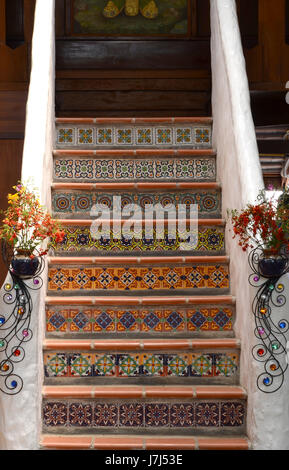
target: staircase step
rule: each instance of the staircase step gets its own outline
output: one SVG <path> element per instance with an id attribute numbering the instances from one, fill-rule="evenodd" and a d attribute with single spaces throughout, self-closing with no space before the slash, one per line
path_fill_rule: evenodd
<path id="1" fill-rule="evenodd" d="M 116 297 L 112 296 L 106 297 L 64 296 L 46 297 L 46 334 L 50 337 L 85 337 L 93 334 L 98 338 L 111 336 L 113 339 L 116 335 L 137 337 L 141 335 L 143 339 L 168 334 L 170 339 L 176 336 L 191 337 L 200 334 L 204 337 L 213 336 L 231 337 L 233 333 L 234 311 L 234 298 L 230 296 L 158 297 Z"/>
<path id="2" fill-rule="evenodd" d="M 43 386 L 43 427 L 46 432 L 55 432 L 69 428 L 70 432 L 107 432 L 113 429 L 116 434 L 124 431 L 135 434 L 149 432 L 156 429 L 160 433 L 170 430 L 172 434 L 190 434 L 194 429 L 200 432 L 228 434 L 237 434 L 244 431 L 245 425 L 245 413 L 246 393 L 242 387 L 234 386 L 109 386 L 81 386 Z"/>
<path id="3" fill-rule="evenodd" d="M 45 449 L 66 450 L 111 450 L 115 451 L 120 450 L 250 450 L 250 443 L 246 437 L 202 437 L 196 436 L 192 437 L 178 436 L 152 436 L 148 435 L 144 436 L 139 435 L 134 437 L 126 435 L 119 436 L 111 435 L 102 436 L 68 435 L 53 435 L 45 434 L 41 436 L 40 446 Z"/>
<path id="4" fill-rule="evenodd" d="M 148 291 L 177 292 L 198 289 L 200 293 L 214 293 L 220 289 L 224 294 L 229 288 L 229 258 L 225 256 L 166 256 L 126 257 L 122 256 L 114 257 L 48 257 L 48 289 L 49 293 L 61 294 L 66 292 L 81 293 L 100 291 L 109 292 L 119 290 L 129 293 L 140 291 Z"/>
<path id="5" fill-rule="evenodd" d="M 156 183 L 105 183 L 101 184 L 79 183 L 56 183 L 52 184 L 52 207 L 53 213 L 56 217 L 67 218 L 87 218 L 96 216 L 95 207 L 98 204 L 103 204 L 111 210 L 114 208 L 120 211 L 128 204 L 138 205 L 144 215 L 146 205 L 151 204 L 156 210 L 159 204 L 163 207 L 169 204 L 173 205 L 177 213 L 179 204 L 185 204 L 187 208 L 188 217 L 190 217 L 190 207 L 197 204 L 198 214 L 198 218 L 215 218 L 220 217 L 221 211 L 221 199 L 220 186 L 216 183 Z"/>
<path id="6" fill-rule="evenodd" d="M 109 151 L 105 150 L 101 151 L 92 151 L 86 150 L 78 151 L 68 150 L 54 151 L 54 181 L 73 182 L 110 182 L 114 181 L 118 183 L 140 181 L 158 182 L 163 181 L 214 181 L 216 178 L 216 159 L 214 150 L 210 149 L 206 150 L 186 150 L 182 152 L 177 150 L 132 151 L 122 150 Z"/>
<path id="7" fill-rule="evenodd" d="M 151 221 L 144 219 L 139 226 L 128 227 L 125 220 L 120 221 L 110 220 L 110 231 L 109 238 L 104 239 L 100 235 L 96 238 L 96 232 L 92 220 L 76 219 L 57 219 L 62 226 L 65 233 L 64 239 L 61 243 L 53 242 L 51 246 L 54 255 L 89 255 L 111 253 L 115 255 L 119 254 L 128 254 L 138 252 L 143 254 L 161 252 L 168 254 L 176 252 L 186 253 L 203 254 L 207 255 L 214 254 L 223 254 L 225 241 L 225 221 L 221 219 L 198 219 L 197 221 L 191 220 L 186 220 L 186 228 L 179 229 L 179 224 L 177 220 L 157 220 Z M 175 231 L 173 240 L 169 238 L 170 230 Z M 99 229 L 104 230 L 101 224 Z M 157 235 L 157 226 L 160 231 Z M 118 239 L 115 234 L 120 234 Z"/>
<path id="8" fill-rule="evenodd" d="M 130 148 L 157 147 L 176 147 L 181 148 L 188 147 L 194 147 L 199 148 L 211 146 L 211 119 L 197 119 L 192 120 L 188 118 L 179 119 L 175 118 L 143 119 L 145 118 L 119 119 L 95 119 L 91 118 L 81 119 L 72 119 L 66 118 L 65 120 L 61 119 L 56 119 L 56 144 L 58 147 L 87 148 L 101 148 L 126 147 Z"/>
<path id="9" fill-rule="evenodd" d="M 183 340 L 170 339 L 158 340 L 97 340 L 46 340 L 44 342 L 44 371 L 46 384 L 79 382 L 96 383 L 117 383 L 128 379 L 130 385 L 134 381 L 138 384 L 147 382 L 160 383 L 169 380 L 170 384 L 201 381 L 201 383 L 236 384 L 238 378 L 239 364 L 239 341 L 235 339 Z"/>

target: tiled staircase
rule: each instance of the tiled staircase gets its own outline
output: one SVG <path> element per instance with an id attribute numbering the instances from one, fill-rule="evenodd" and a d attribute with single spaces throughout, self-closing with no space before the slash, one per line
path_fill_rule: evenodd
<path id="1" fill-rule="evenodd" d="M 62 220 L 66 234 L 64 241 L 54 247 L 54 254 L 49 258 L 48 289 L 46 304 L 46 337 L 44 342 L 43 433 L 40 446 L 49 449 L 248 449 L 249 445 L 246 435 L 246 392 L 239 385 L 239 361 L 240 345 L 233 332 L 235 314 L 234 299 L 230 294 L 229 263 L 224 244 L 224 222 L 221 218 L 221 188 L 216 181 L 216 156 L 211 147 L 211 120 L 207 118 L 131 119 L 62 119 L 56 121 L 57 140 L 54 155 L 54 180 L 52 184 L 52 199 L 54 215 Z M 115 196 L 121 196 L 121 204 L 139 204 L 143 210 L 146 204 L 199 204 L 199 230 L 195 249 L 183 251 L 178 237 L 172 241 L 168 236 L 166 222 L 163 240 L 157 238 L 154 227 L 152 240 L 146 240 L 143 225 L 140 238 L 93 239 L 90 230 L 93 205 L 101 203 L 111 207 Z"/>

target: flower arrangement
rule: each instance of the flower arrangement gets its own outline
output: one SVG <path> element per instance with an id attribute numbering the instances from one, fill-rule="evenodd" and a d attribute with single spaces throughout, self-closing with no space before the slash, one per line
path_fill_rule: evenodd
<path id="1" fill-rule="evenodd" d="M 40 203 L 35 193 L 26 186 L 20 183 L 13 187 L 15 194 L 8 194 L 8 209 L 2 212 L 4 216 L 0 230 L 0 238 L 12 248 L 15 254 L 24 254 L 32 259 L 36 256 L 44 256 L 48 251 L 51 241 L 61 242 L 64 238 L 64 234 L 58 222 L 52 219 L 50 215 Z M 44 248 L 43 247 L 45 241 L 48 242 Z M 37 255 L 34 254 L 37 249 Z"/>
<path id="2" fill-rule="evenodd" d="M 231 219 L 234 234 L 233 238 L 238 238 L 240 246 L 244 252 L 249 248 L 254 248 L 255 245 L 261 245 L 265 250 L 278 253 L 283 246 L 289 248 L 289 194 L 285 189 L 277 201 L 274 197 L 268 198 L 265 190 L 261 190 L 258 196 L 256 204 L 248 204 L 242 211 L 234 210 L 228 211 L 229 218 Z"/>

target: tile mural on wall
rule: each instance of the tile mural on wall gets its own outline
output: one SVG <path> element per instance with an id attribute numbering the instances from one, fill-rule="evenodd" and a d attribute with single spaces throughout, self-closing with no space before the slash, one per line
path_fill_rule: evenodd
<path id="1" fill-rule="evenodd" d="M 169 36 L 188 35 L 189 31 L 189 0 L 79 0 L 72 0 L 72 34 L 80 34 L 128 36 Z"/>

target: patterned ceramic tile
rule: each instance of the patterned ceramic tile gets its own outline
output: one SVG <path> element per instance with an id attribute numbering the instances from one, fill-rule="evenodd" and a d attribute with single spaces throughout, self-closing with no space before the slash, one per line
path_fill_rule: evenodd
<path id="1" fill-rule="evenodd" d="M 186 327 L 186 312 L 182 312 L 177 310 L 165 310 L 163 314 L 164 320 L 163 319 L 164 330 L 167 332 L 173 331 L 176 332 L 184 331 Z"/>
<path id="2" fill-rule="evenodd" d="M 232 330 L 232 310 L 228 308 L 201 308 L 190 311 L 188 315 L 188 327 L 189 331 L 195 331 L 199 330 L 201 331 L 212 330 Z"/>
<path id="3" fill-rule="evenodd" d="M 192 129 L 189 127 L 185 127 L 187 128 L 178 128 L 175 130 L 176 134 L 175 140 L 177 145 L 178 144 L 180 145 L 183 144 L 192 144 L 193 140 L 192 139 Z"/>
<path id="4" fill-rule="evenodd" d="M 218 427 L 220 424 L 219 411 L 220 413 L 220 404 L 215 402 L 210 402 L 208 403 L 197 403 L 195 409 L 195 418 L 197 427 Z"/>
<path id="5" fill-rule="evenodd" d="M 131 181 L 131 179 L 142 180 L 152 180 L 150 179 L 165 180 L 213 181 L 216 176 L 215 159 L 213 157 L 201 159 L 177 159 L 171 158 L 166 160 L 162 159 L 156 160 L 134 160 L 130 159 L 118 160 L 101 159 L 87 160 L 86 159 L 76 160 L 67 159 L 63 158 L 54 160 L 54 176 L 55 180 L 59 180 L 94 181 L 107 181 L 111 180 L 122 181 Z"/>
<path id="6" fill-rule="evenodd" d="M 190 375 L 190 371 L 191 367 L 192 359 L 190 354 L 168 354 L 170 355 L 166 355 L 167 373 L 168 376 L 187 377 Z"/>
<path id="7" fill-rule="evenodd" d="M 153 403 L 154 404 L 147 404 L 144 406 L 145 410 L 145 421 L 144 423 L 146 427 L 168 427 L 170 424 L 170 407 L 168 404 L 158 403 L 157 404 Z"/>
<path id="8" fill-rule="evenodd" d="M 134 237 L 130 233 L 122 235 L 120 239 L 114 238 L 112 231 L 109 238 L 100 237 L 100 239 L 96 239 L 89 226 L 86 227 L 64 226 L 65 236 L 61 243 L 52 242 L 51 248 L 59 253 L 76 253 L 80 251 L 95 252 L 101 251 L 114 253 L 121 252 L 155 252 L 186 251 L 209 252 L 218 253 L 224 250 L 224 228 L 199 228 L 197 235 L 198 241 L 195 247 L 194 238 L 190 244 L 190 237 L 187 238 L 187 246 L 183 244 L 185 240 L 177 233 L 174 239 L 169 238 L 167 229 L 164 230 L 164 239 L 157 238 L 157 234 L 154 228 L 152 231 L 152 237 L 146 239 L 147 234 L 143 228 L 142 233 L 142 237 L 140 240 L 137 233 Z"/>
<path id="9" fill-rule="evenodd" d="M 140 317 L 141 321 L 140 330 L 143 332 L 147 332 L 152 331 L 154 332 L 163 331 L 163 314 L 162 310 L 157 310 L 153 311 L 149 310 L 145 310 L 140 313 Z"/>
<path id="10" fill-rule="evenodd" d="M 111 145 L 113 142 L 113 129 L 111 128 L 98 128 L 97 131 L 97 135 L 96 139 L 97 144 L 102 145 Z"/>
<path id="11" fill-rule="evenodd" d="M 135 178 L 138 179 L 147 179 L 154 178 L 155 176 L 155 162 L 153 161 L 137 160 L 135 163 Z M 174 174 L 172 174 L 171 177 L 174 177 Z"/>
<path id="12" fill-rule="evenodd" d="M 227 265 L 210 265 L 184 266 L 132 267 L 69 267 L 65 268 L 57 267 L 49 267 L 48 289 L 51 291 L 72 291 L 85 289 L 86 291 L 101 290 L 124 290 L 128 291 L 147 290 L 165 290 L 198 289 L 202 288 L 207 289 L 229 289 L 229 274 Z"/>
<path id="13" fill-rule="evenodd" d="M 69 374 L 69 369 L 68 371 L 69 363 L 69 356 L 65 353 L 50 353 L 44 355 L 44 359 L 45 375 L 48 377 L 67 377 Z"/>
<path id="14" fill-rule="evenodd" d="M 155 176 L 157 179 L 162 178 L 169 178 L 172 176 L 171 175 L 175 174 L 175 166 L 173 161 L 169 160 L 157 160 L 155 163 Z M 194 177 L 192 173 L 191 176 L 189 172 L 189 176 Z M 178 176 L 179 178 L 179 174 L 177 172 Z"/>
<path id="15" fill-rule="evenodd" d="M 195 142 L 198 144 L 209 144 L 209 143 L 211 139 L 211 129 L 207 127 L 205 128 L 195 128 Z"/>
<path id="16" fill-rule="evenodd" d="M 70 376 L 75 377 L 89 377 L 93 375 L 92 365 L 91 362 L 92 356 L 91 354 L 83 353 L 74 353 L 69 356 L 69 358 Z"/>
<path id="17" fill-rule="evenodd" d="M 115 132 L 115 141 L 117 145 L 132 145 L 134 142 L 134 133 L 132 128 L 122 128 L 120 129 L 116 129 Z"/>
<path id="18" fill-rule="evenodd" d="M 244 421 L 245 416 L 245 412 L 243 404 L 232 402 L 230 403 L 221 403 L 220 410 L 221 416 L 221 420 L 220 425 L 224 427 L 228 427 L 241 426 Z"/>
<path id="19" fill-rule="evenodd" d="M 94 423 L 95 427 L 117 427 L 118 425 L 118 415 L 119 411 L 117 406 L 113 404 L 99 403 L 95 405 L 94 410 Z"/>
<path id="20" fill-rule="evenodd" d="M 81 427 L 88 427 L 92 426 L 93 420 L 93 409 L 92 405 L 88 404 L 76 403 L 71 403 L 68 408 L 68 421 L 70 425 L 70 426 Z"/>
<path id="21" fill-rule="evenodd" d="M 103 352 L 99 353 L 94 352 L 90 353 L 55 352 L 53 353 L 44 353 L 44 368 L 46 377 L 63 378 L 83 378 L 95 376 L 96 377 L 120 377 L 124 378 L 145 376 L 146 377 L 182 377 L 186 378 L 191 377 L 217 377 L 228 378 L 236 375 L 239 367 L 239 356 L 235 353 L 204 353 L 200 352 L 190 353 L 112 353 Z"/>
<path id="22" fill-rule="evenodd" d="M 119 427 L 139 427 L 144 425 L 144 407 L 142 403 L 124 403 L 119 405 Z"/>
<path id="23" fill-rule="evenodd" d="M 192 365 L 191 363 L 192 370 L 192 374 L 193 376 L 204 377 L 211 377 L 215 376 L 213 366 L 214 355 L 210 354 L 193 354 L 192 357 Z"/>
<path id="24" fill-rule="evenodd" d="M 64 307 L 57 309 L 48 306 L 46 310 L 46 329 L 47 333 L 57 333 L 61 334 L 68 333 L 72 334 L 91 333 L 118 333 L 132 334 L 141 332 L 143 335 L 147 333 L 156 335 L 168 332 L 181 334 L 195 332 L 213 332 L 232 331 L 233 317 L 233 313 L 232 308 L 226 307 L 206 307 L 186 309 L 178 308 L 174 309 L 170 308 L 155 307 L 147 308 L 130 308 L 126 309 L 105 307 L 101 308 L 85 307 L 81 309 L 78 307 L 71 309 Z M 229 368 L 229 364 L 223 363 L 224 358 L 216 361 L 216 367 L 224 371 Z"/>
<path id="25" fill-rule="evenodd" d="M 115 162 L 116 176 L 117 179 L 122 178 L 130 179 L 134 178 L 134 162 L 127 160 L 116 160 Z"/>
<path id="26" fill-rule="evenodd" d="M 74 144 L 75 129 L 71 128 L 61 128 L 58 130 L 57 137 L 57 143 L 60 144 Z"/>
<path id="27" fill-rule="evenodd" d="M 188 123 L 181 126 L 177 124 L 173 124 L 169 126 L 146 125 L 140 126 L 121 126 L 113 125 L 104 127 L 95 125 L 88 128 L 80 128 L 72 125 L 67 128 L 57 124 L 57 145 L 62 147 L 74 145 L 82 147 L 93 144 L 95 147 L 108 146 L 112 147 L 117 146 L 124 146 L 128 147 L 135 146 L 159 147 L 174 146 L 180 147 L 189 145 L 198 148 L 204 147 L 208 148 L 211 144 L 211 127 L 194 125 Z M 75 143 L 75 135 L 79 135 Z"/>
<path id="28" fill-rule="evenodd" d="M 43 414 L 43 419 L 44 425 L 49 426 L 63 426 L 67 425 L 68 417 L 68 407 L 66 403 L 56 402 L 52 402 L 54 403 L 48 403 L 44 405 Z"/>
<path id="29" fill-rule="evenodd" d="M 63 214 L 84 214 L 89 216 L 91 209 L 96 204 L 101 204 L 112 208 L 113 204 L 117 204 L 122 208 L 128 204 L 138 204 L 143 210 L 149 204 L 154 205 L 159 204 L 163 207 L 172 204 L 177 207 L 180 204 L 185 204 L 189 207 L 194 204 L 198 206 L 198 210 L 199 216 L 205 216 L 219 214 L 221 209 L 220 193 L 217 191 L 200 191 L 182 192 L 178 191 L 169 193 L 145 192 L 147 193 L 125 192 L 117 192 L 111 193 L 76 191 L 54 191 L 52 197 L 52 206 L 54 213 L 60 216 Z"/>
<path id="30" fill-rule="evenodd" d="M 70 159 L 55 159 L 54 162 L 54 174 L 55 178 L 63 179 L 63 180 L 75 178 L 75 161 Z"/>
<path id="31" fill-rule="evenodd" d="M 75 165 L 75 178 L 88 179 L 93 178 L 93 160 L 86 160 L 82 159 L 80 160 L 76 160 L 74 161 Z"/>
<path id="32" fill-rule="evenodd" d="M 173 129 L 171 128 L 157 128 L 156 131 L 156 144 L 159 145 L 172 145 L 173 143 Z"/>
<path id="33" fill-rule="evenodd" d="M 211 175 L 212 178 L 215 173 L 215 165 L 213 161 L 213 160 L 206 159 L 203 159 L 195 161 L 195 170 L 194 177 L 200 180 L 205 179 L 206 179 L 207 175 Z"/>
<path id="34" fill-rule="evenodd" d="M 94 141 L 93 130 L 92 128 L 85 128 L 87 129 L 82 128 L 80 129 L 78 129 L 78 144 L 93 144 Z"/>
<path id="35" fill-rule="evenodd" d="M 184 403 L 180 404 L 175 404 L 171 406 L 170 413 L 171 427 L 178 427 L 176 428 L 183 427 L 190 427 L 194 426 L 194 406 L 190 403 Z"/>
<path id="36" fill-rule="evenodd" d="M 124 310 L 120 310 L 115 312 L 116 327 L 116 331 L 119 332 L 134 332 L 139 331 L 138 311 Z"/>
<path id="37" fill-rule="evenodd" d="M 232 376 L 236 373 L 238 366 L 238 358 L 236 354 L 230 353 L 232 354 L 229 353 L 225 354 L 216 354 L 214 357 L 214 363 L 215 371 L 216 375 L 220 376 L 224 376 L 228 377 Z"/>
<path id="38" fill-rule="evenodd" d="M 49 309 L 46 309 L 46 313 L 47 331 L 52 331 L 65 332 L 68 330 L 69 326 L 68 318 L 69 316 L 69 310 L 65 309 L 57 311 Z"/>
<path id="39" fill-rule="evenodd" d="M 116 355 L 112 354 L 96 354 L 93 360 L 91 361 L 95 364 L 93 365 L 94 371 L 94 375 L 100 377 L 107 377 L 116 376 Z"/>
<path id="40" fill-rule="evenodd" d="M 108 403 L 95 401 L 91 402 L 82 400 L 66 401 L 61 402 L 47 401 L 43 404 L 43 424 L 48 428 L 63 427 L 84 427 L 88 429 L 107 427 L 116 428 L 140 428 L 149 429 L 189 427 L 194 428 L 219 428 L 223 427 L 240 428 L 245 425 L 245 410 L 244 403 L 236 401 L 224 401 L 202 402 L 195 401 L 183 402 L 131 402 L 125 401 L 119 402 L 115 401 Z"/>
<path id="41" fill-rule="evenodd" d="M 151 128 L 137 128 L 136 131 L 136 143 L 139 145 L 152 145 L 153 143 L 153 129 Z"/>
<path id="42" fill-rule="evenodd" d="M 112 179 L 116 177 L 115 174 L 114 161 L 112 160 L 95 160 L 94 162 L 94 166 L 95 170 L 94 177 L 93 179 L 98 180 L 98 179 L 103 180 Z"/>

